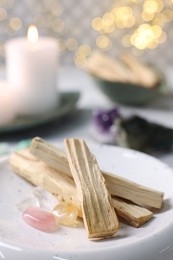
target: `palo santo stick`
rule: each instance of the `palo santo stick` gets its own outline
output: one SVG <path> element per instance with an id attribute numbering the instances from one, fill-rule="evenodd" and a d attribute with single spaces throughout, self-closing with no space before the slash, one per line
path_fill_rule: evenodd
<path id="1" fill-rule="evenodd" d="M 88 234 L 88 238 L 93 239 L 99 238 L 99 239 L 113 236 L 117 232 L 119 228 L 119 222 L 113 206 L 110 194 L 108 193 L 104 178 L 100 170 L 95 157 L 89 150 L 85 142 L 79 139 L 75 139 L 71 138 L 64 141 L 65 145 L 69 164 L 77 189 L 79 199 L 80 199 L 83 216 L 84 224 Z"/>
<path id="2" fill-rule="evenodd" d="M 122 199 L 113 197 L 112 200 L 118 216 L 120 216 L 133 226 L 135 227 L 139 227 L 150 220 L 153 216 L 153 213 L 149 210 L 147 209 L 131 203 L 123 201 Z"/>
<path id="3" fill-rule="evenodd" d="M 88 58 L 86 68 L 91 74 L 96 76 L 105 80 L 112 81 L 124 82 L 128 81 L 128 77 L 127 73 L 125 69 L 120 63 L 116 62 L 117 61 L 113 59 L 108 57 L 107 56 L 95 51 L 92 55 Z"/>
<path id="4" fill-rule="evenodd" d="M 76 188 L 74 184 L 74 181 L 66 175 L 63 175 L 58 172 L 54 169 L 45 164 L 43 161 L 41 161 L 30 153 L 28 149 L 24 149 L 14 153 L 11 156 L 9 162 L 13 170 L 20 176 L 29 182 L 36 186 L 39 186 L 43 188 L 57 197 L 61 196 L 63 200 L 67 201 L 71 201 L 73 203 L 78 207 L 79 211 L 79 216 L 81 217 L 82 216 L 80 204 L 79 200 L 77 196 Z"/>
<path id="5" fill-rule="evenodd" d="M 69 176 L 70 177 L 72 177 L 68 163 L 65 153 L 56 147 L 50 144 L 42 139 L 38 137 L 36 137 L 34 138 L 33 139 L 30 147 L 30 151 L 33 155 L 47 163 L 47 164 L 53 168 L 54 168 L 60 172 L 61 172 Z"/>
<path id="6" fill-rule="evenodd" d="M 151 88 L 156 86 L 159 81 L 159 79 L 156 73 L 146 65 L 138 61 L 135 57 L 128 53 L 123 53 L 121 56 L 121 60 L 132 70 L 138 80 L 139 84 L 140 83 L 146 87 Z"/>
<path id="7" fill-rule="evenodd" d="M 135 74 L 126 66 L 121 62 L 112 58 L 95 51 L 89 58 L 87 61 L 86 68 L 86 69 L 90 74 L 95 76 L 101 79 L 114 82 L 126 82 L 137 83 L 137 79 Z"/>
<path id="8" fill-rule="evenodd" d="M 82 217 L 82 214 L 79 200 L 77 196 L 77 192 L 75 184 L 73 179 L 61 174 L 47 165 L 47 164 L 41 161 L 30 153 L 28 149 L 24 149 L 19 151 L 12 154 L 10 158 L 10 164 L 13 170 L 20 176 L 34 185 L 43 187 L 46 190 L 57 197 L 61 196 L 65 201 L 70 201 L 74 203 L 78 207 L 79 211 L 79 216 Z M 140 226 L 144 224 L 147 220 L 145 216 L 142 216 L 142 211 L 146 216 L 145 209 L 141 209 L 141 215 L 137 215 L 136 210 L 136 205 L 129 203 L 128 206 L 124 207 L 124 202 L 119 200 L 117 205 L 117 198 L 113 197 L 113 205 L 117 211 L 117 215 L 119 215 L 123 218 L 130 224 L 134 226 L 138 225 L 133 225 L 134 221 L 133 220 L 134 218 L 136 223 L 139 223 Z M 150 216 L 153 213 L 149 212 L 149 213 Z"/>
<path id="9" fill-rule="evenodd" d="M 109 192 L 113 195 L 126 199 L 130 200 L 137 204 L 145 207 L 152 208 L 160 209 L 162 205 L 164 193 L 144 186 L 128 180 L 119 176 L 115 175 L 102 171 L 103 175 L 106 180 Z M 37 137 L 32 140 L 30 149 L 31 153 L 40 159 L 46 162 L 49 166 L 54 168 L 58 171 L 71 177 L 72 177 L 71 173 L 66 156 L 61 150 L 50 144 L 38 137 Z"/>
<path id="10" fill-rule="evenodd" d="M 116 175 L 116 176 L 106 172 L 102 171 L 103 174 L 108 184 L 108 188 L 110 193 L 115 196 L 129 200 L 141 206 L 149 208 L 153 208 L 160 209 L 162 205 L 164 193 L 138 184 L 127 179 Z"/>

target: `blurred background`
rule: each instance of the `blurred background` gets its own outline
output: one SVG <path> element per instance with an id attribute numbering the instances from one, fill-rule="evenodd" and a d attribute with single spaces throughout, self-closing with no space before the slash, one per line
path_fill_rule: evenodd
<path id="1" fill-rule="evenodd" d="M 115 56 L 123 49 L 131 50 L 134 55 L 140 56 L 144 59 L 151 61 L 157 61 L 157 64 L 164 69 L 165 67 L 173 64 L 172 46 L 173 40 L 173 0 L 126 0 L 122 1 L 110 0 L 105 1 L 95 0 L 96 1 L 89 0 L 85 1 L 75 0 L 44 0 L 40 1 L 32 0 L 0 0 L 0 64 L 3 66 L 5 62 L 4 51 L 4 45 L 7 40 L 14 37 L 26 35 L 29 25 L 34 23 L 38 28 L 40 35 L 52 36 L 57 38 L 60 42 L 62 65 L 71 65 L 79 67 L 84 67 L 86 63 L 86 59 L 94 49 L 100 49 L 109 54 Z"/>

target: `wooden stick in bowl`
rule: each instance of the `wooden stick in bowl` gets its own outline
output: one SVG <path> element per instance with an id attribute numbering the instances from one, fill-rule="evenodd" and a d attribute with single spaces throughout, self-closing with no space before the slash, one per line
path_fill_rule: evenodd
<path id="1" fill-rule="evenodd" d="M 135 57 L 128 53 L 125 53 L 125 52 L 121 54 L 121 59 L 130 69 L 134 74 L 139 84 L 140 84 L 148 88 L 152 88 L 156 86 L 157 85 L 159 81 L 159 77 L 158 76 L 154 70 L 143 63 L 138 61 Z"/>
<path id="2" fill-rule="evenodd" d="M 99 52 L 93 52 L 93 53 L 90 57 L 87 62 L 86 69 L 90 74 L 95 76 L 101 79 L 116 82 L 126 82 L 129 80 L 129 76 L 124 66 L 119 62 L 118 62 L 114 59 L 102 54 Z"/>

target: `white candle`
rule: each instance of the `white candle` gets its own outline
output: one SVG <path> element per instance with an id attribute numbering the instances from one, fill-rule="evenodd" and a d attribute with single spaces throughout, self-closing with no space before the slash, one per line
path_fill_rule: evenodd
<path id="1" fill-rule="evenodd" d="M 58 53 L 58 47 L 57 40 L 53 38 L 45 37 L 38 37 L 38 32 L 35 26 L 31 26 L 28 32 L 28 38 L 16 38 L 8 41 L 6 45 L 6 66 L 7 80 L 13 89 L 15 88 L 18 98 L 18 113 L 26 115 L 43 113 L 46 111 L 52 109 L 56 107 L 58 102 L 57 81 Z"/>
<path id="2" fill-rule="evenodd" d="M 0 83 L 0 127 L 5 126 L 6 126 L 12 123 L 16 116 L 15 103 L 14 94 L 10 87 L 9 86 L 6 81 L 1 80 Z"/>

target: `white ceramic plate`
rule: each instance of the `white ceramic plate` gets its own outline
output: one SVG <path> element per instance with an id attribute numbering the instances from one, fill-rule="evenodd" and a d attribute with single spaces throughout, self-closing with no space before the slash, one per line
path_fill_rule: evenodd
<path id="1" fill-rule="evenodd" d="M 91 260 L 96 258 L 100 260 L 147 260 L 173 260 L 173 171 L 165 165 L 156 159 L 144 154 L 126 149 L 108 146 L 97 146 L 89 145 L 93 153 L 95 154 L 102 169 L 118 174 L 131 180 L 139 183 L 159 190 L 165 192 L 165 200 L 163 209 L 154 216 L 153 220 L 138 229 L 122 224 L 119 232 L 114 238 L 96 242 L 88 240 L 84 228 L 74 228 L 62 227 L 54 233 L 47 233 L 41 232 L 29 226 L 22 221 L 21 214 L 17 209 L 16 204 L 32 194 L 33 187 L 12 172 L 8 165 L 1 165 L 0 174 L 0 259 L 11 260 L 39 260 Z"/>

